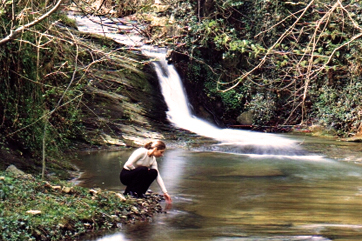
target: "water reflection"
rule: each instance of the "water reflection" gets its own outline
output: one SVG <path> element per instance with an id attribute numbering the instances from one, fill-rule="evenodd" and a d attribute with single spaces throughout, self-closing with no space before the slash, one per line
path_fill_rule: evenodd
<path id="1" fill-rule="evenodd" d="M 115 233 L 117 234 L 109 235 L 108 235 L 104 237 L 96 239 L 99 241 L 115 241 L 113 240 L 122 241 L 127 241 L 131 239 L 126 239 L 124 234 L 120 233 Z"/>
<path id="2" fill-rule="evenodd" d="M 80 184 L 78 185 L 93 188 L 97 187 L 115 191 L 120 191 L 121 189 L 120 185 L 119 174 L 124 164 L 132 152 L 132 150 L 124 150 L 126 151 L 108 152 L 96 152 L 79 154 L 83 157 L 83 160 L 75 160 L 73 164 L 77 165 L 80 170 L 84 172 L 79 180 Z"/>
<path id="3" fill-rule="evenodd" d="M 349 163 L 343 163 L 319 156 L 299 157 L 279 157 L 255 155 L 237 155 L 209 152 L 195 152 L 176 149 L 167 151 L 164 157 L 158 160 L 159 168 L 168 189 L 173 198 L 173 208 L 165 214 L 157 214 L 151 222 L 140 223 L 135 225 L 126 225 L 115 234 L 107 236 L 108 240 L 251 240 L 362 240 L 362 168 Z M 120 168 L 127 159 L 131 151 L 110 153 L 98 153 L 84 157 L 83 164 L 78 163 L 85 173 L 82 185 L 93 187 L 98 186 L 112 190 L 120 191 L 124 189 L 118 178 Z M 152 191 L 160 192 L 155 182 L 151 187 Z"/>

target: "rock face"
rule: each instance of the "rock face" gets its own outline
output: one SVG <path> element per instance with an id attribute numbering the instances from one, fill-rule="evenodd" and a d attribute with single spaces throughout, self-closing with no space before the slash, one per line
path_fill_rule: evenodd
<path id="1" fill-rule="evenodd" d="M 121 49 L 112 52 L 113 59 L 102 68 L 94 68 L 88 80 L 88 84 L 85 88 L 84 103 L 82 110 L 82 123 L 86 128 L 86 130 L 79 139 L 86 139 L 79 141 L 79 145 L 83 145 L 82 141 L 96 145 L 109 146 L 137 146 L 150 139 L 164 139 L 163 130 L 167 129 L 168 122 L 166 116 L 167 106 L 162 95 L 156 73 L 153 68 L 149 59 L 143 55 L 138 47 L 143 43 L 139 41 L 139 36 L 132 32 L 132 36 L 125 34 L 112 34 L 106 31 L 106 37 L 96 34 L 104 29 L 97 23 L 96 18 L 92 21 L 72 15 L 83 35 L 84 42 L 88 39 L 92 40 L 93 46 L 98 48 L 101 52 L 104 45 L 111 49 Z M 133 26 L 127 26 L 122 24 L 124 32 L 128 27 L 132 30 Z M 126 37 L 128 41 L 123 41 Z M 133 40 L 129 43 L 129 38 Z M 127 50 L 130 47 L 132 51 Z"/>
<path id="2" fill-rule="evenodd" d="M 93 82 L 92 85 L 87 87 L 87 92 L 85 101 L 86 105 L 82 110 L 84 114 L 83 122 L 87 129 L 88 141 L 98 145 L 135 146 L 143 144 L 143 140 L 150 139 L 163 139 L 164 137 L 161 133 L 161 129 L 166 128 L 167 122 L 166 116 L 167 106 L 162 96 L 156 74 L 150 66 L 144 66 L 143 73 L 131 73 L 127 76 L 123 76 L 114 71 L 100 71 L 99 75 L 106 76 L 106 78 Z"/>
<path id="3" fill-rule="evenodd" d="M 184 87 L 187 94 L 188 99 L 192 107 L 191 110 L 194 115 L 205 120 L 223 128 L 224 124 L 219 117 L 223 116 L 224 108 L 221 101 L 217 97 L 215 100 L 208 97 L 205 93 L 203 83 L 202 81 L 192 81 L 188 80 L 187 75 L 189 71 L 188 65 L 190 61 L 188 56 L 180 54 L 176 52 L 172 52 L 167 59 L 174 64 L 183 82 Z"/>

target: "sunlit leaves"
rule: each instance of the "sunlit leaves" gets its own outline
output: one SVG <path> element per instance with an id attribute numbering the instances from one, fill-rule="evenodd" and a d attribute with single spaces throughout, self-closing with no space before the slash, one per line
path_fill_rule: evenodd
<path id="1" fill-rule="evenodd" d="M 222 4 L 222 6 L 227 7 L 235 7 L 242 6 L 244 3 L 244 1 L 234 0 L 226 0 L 228 1 L 224 1 Z"/>

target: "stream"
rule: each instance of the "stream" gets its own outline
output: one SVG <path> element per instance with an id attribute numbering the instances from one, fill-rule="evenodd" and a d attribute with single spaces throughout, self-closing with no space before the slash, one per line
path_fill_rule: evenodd
<path id="1" fill-rule="evenodd" d="M 206 144 L 201 147 L 178 148 L 177 146 L 167 149 L 164 156 L 158 159 L 159 169 L 166 186 L 173 200 L 172 208 L 164 213 L 156 214 L 151 221 L 124 226 L 118 229 L 92 237 L 85 237 L 84 240 L 133 240 L 215 240 L 219 241 L 238 240 L 362 240 L 362 154 L 362 145 L 358 143 L 346 143 L 333 140 L 300 135 L 272 134 L 230 129 L 221 129 L 193 116 L 181 82 L 176 71 L 165 61 L 165 51 L 143 46 L 140 39 L 129 42 L 129 36 L 113 34 L 111 30 L 108 34 L 121 42 L 125 39 L 133 47 L 139 47 L 145 55 L 155 58 L 154 66 L 159 78 L 162 92 L 168 106 L 167 116 L 175 127 L 186 129 L 199 135 L 217 140 L 218 144 Z M 112 152 L 101 152 L 84 154 L 75 163 L 83 173 L 79 185 L 91 188 L 98 187 L 123 193 L 124 187 L 119 180 L 119 172 L 133 150 Z M 81 17 L 74 16 L 82 31 L 100 32 L 105 30 Z M 161 191 L 155 182 L 149 187 L 155 192 Z M 111 24 L 110 19 L 102 21 Z"/>
<path id="2" fill-rule="evenodd" d="M 178 240 L 337 240 L 362 240 L 362 167 L 356 163 L 343 161 L 349 159 L 362 158 L 361 152 L 354 150 L 356 143 L 344 143 L 312 137 L 300 137 L 306 147 L 316 145 L 323 150 L 335 149 L 339 157 L 318 154 L 307 156 L 282 156 L 247 154 L 235 154 L 195 150 L 169 149 L 158 161 L 160 172 L 173 199 L 172 209 L 166 213 L 156 214 L 152 221 L 126 226 L 106 234 L 101 234 L 96 238 L 89 237 L 83 240 Z M 104 152 L 85 154 L 77 164 L 80 169 L 84 171 L 80 185 L 92 188 L 97 187 L 120 192 L 125 189 L 118 179 L 121 168 L 132 150 L 117 152 Z M 155 182 L 150 188 L 156 192 L 161 191 Z"/>

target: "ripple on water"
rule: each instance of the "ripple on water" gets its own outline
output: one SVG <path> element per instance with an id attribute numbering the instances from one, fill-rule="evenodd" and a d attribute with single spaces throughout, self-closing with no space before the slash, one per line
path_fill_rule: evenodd
<path id="1" fill-rule="evenodd" d="M 244 241 L 330 241 L 330 239 L 320 236 L 276 236 L 272 237 L 241 237 L 243 238 L 235 237 L 223 237 L 214 239 L 212 240 L 219 241 L 239 241 L 237 240 Z"/>

